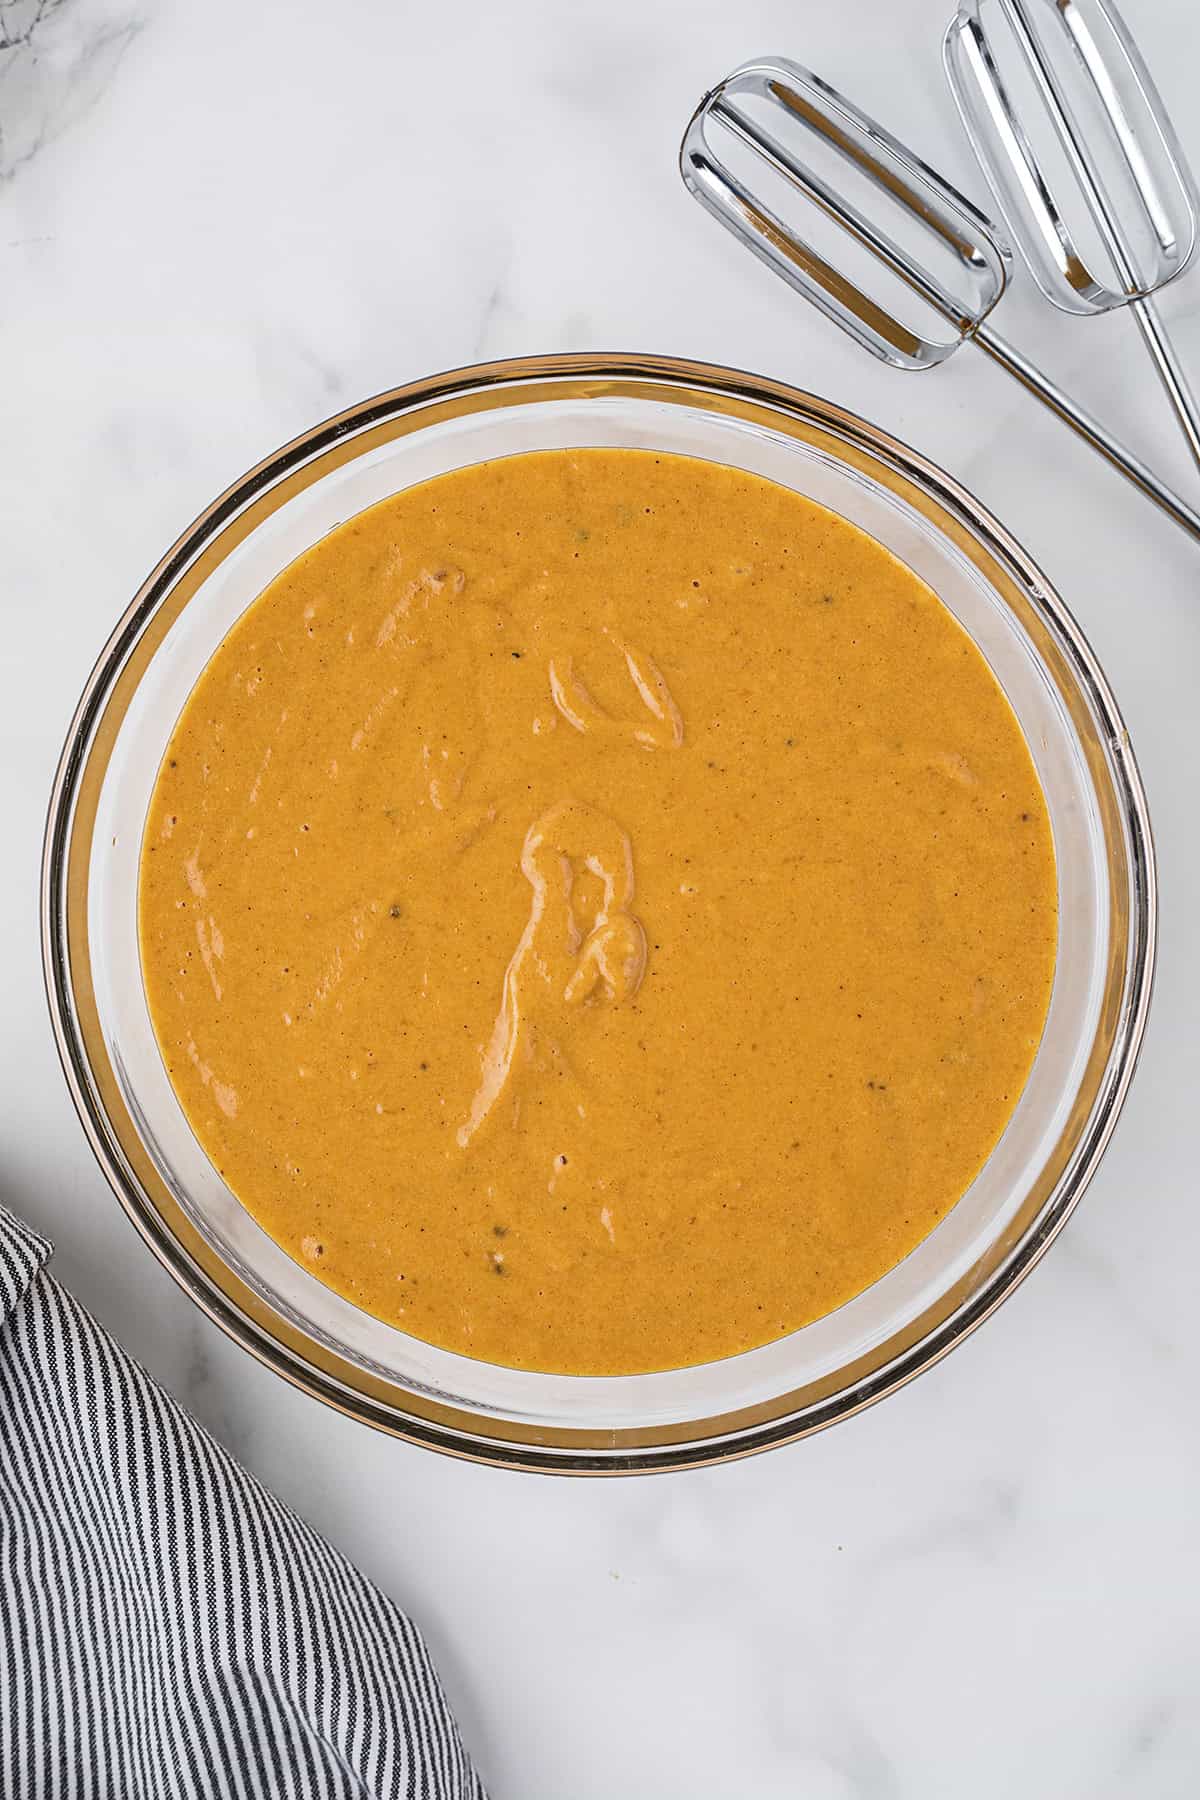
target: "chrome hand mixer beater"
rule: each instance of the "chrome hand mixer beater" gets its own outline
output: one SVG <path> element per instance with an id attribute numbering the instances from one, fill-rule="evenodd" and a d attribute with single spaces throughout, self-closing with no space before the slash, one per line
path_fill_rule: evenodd
<path id="1" fill-rule="evenodd" d="M 867 350 L 897 369 L 934 367 L 965 342 L 976 344 L 1194 538 L 1200 539 L 1200 515 L 1135 454 L 987 322 L 1007 283 L 1012 254 L 993 224 L 943 178 L 814 73 L 784 58 L 744 64 L 704 96 L 687 128 L 680 151 L 681 174 L 692 194 L 749 249 Z M 1064 311 L 1095 314 L 1121 305 L 1132 311 L 1194 455 L 1200 462 L 1200 412 L 1150 296 L 1185 270 L 1195 248 L 1197 201 L 1190 173 L 1150 77 L 1110 0 L 966 0 L 946 34 L 945 63 L 960 114 L 1007 223 L 1038 285 Z M 989 7 L 1008 33 L 1005 49 L 1040 104 L 1100 253 L 1087 260 L 1001 74 L 1001 56 L 983 21 Z M 847 240 L 854 258 L 882 273 L 894 304 L 868 293 L 859 278 L 830 261 L 810 234 L 800 235 L 729 163 L 737 153 L 793 198 L 798 194 Z M 885 210 L 898 231 L 925 244 L 921 260 L 881 221 Z M 848 182 L 879 197 L 870 216 L 846 190 Z"/>

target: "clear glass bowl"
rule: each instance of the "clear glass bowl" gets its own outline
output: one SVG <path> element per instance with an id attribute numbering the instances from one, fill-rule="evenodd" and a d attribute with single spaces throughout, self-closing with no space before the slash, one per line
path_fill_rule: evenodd
<path id="1" fill-rule="evenodd" d="M 1155 872 L 1144 796 L 1124 727 L 1105 679 L 1071 614 L 1017 545 L 965 489 L 903 445 L 828 401 L 722 368 L 645 357 L 565 356 L 488 365 L 435 377 L 366 402 L 300 437 L 239 480 L 181 537 L 138 594 L 101 657 L 74 718 L 52 796 L 43 877 L 44 956 L 53 1021 L 73 1098 L 104 1171 L 142 1236 L 200 1306 L 247 1349 L 304 1389 L 366 1422 L 450 1453 L 537 1470 L 621 1473 L 718 1461 L 799 1437 L 866 1406 L 937 1360 L 988 1314 L 1037 1261 L 1082 1194 L 1110 1135 L 1133 1071 L 1149 1004 L 1155 930 Z M 980 646 L 1020 718 L 1047 794 L 1058 858 L 1060 917 L 1057 971 L 1044 1042 L 1007 1132 L 976 1181 L 930 1237 L 884 1278 L 827 1317 L 756 1351 L 683 1370 L 606 1379 L 531 1374 L 468 1359 L 427 1345 L 353 1307 L 292 1260 L 240 1206 L 194 1139 L 167 1079 L 147 1014 L 135 928 L 140 838 L 160 755 L 192 685 L 229 626 L 280 569 L 340 521 L 409 484 L 472 462 L 555 446 L 634 446 L 676 451 L 754 471 L 801 492 L 865 528 L 928 582 Z"/>

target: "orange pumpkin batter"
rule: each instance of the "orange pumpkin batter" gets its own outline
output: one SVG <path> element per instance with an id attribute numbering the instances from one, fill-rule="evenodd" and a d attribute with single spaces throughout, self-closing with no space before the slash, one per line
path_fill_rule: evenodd
<path id="1" fill-rule="evenodd" d="M 144 835 L 140 897 L 142 958 L 154 1025 L 173 1083 L 200 1142 L 253 1216 L 316 1275 L 369 1311 L 443 1347 L 514 1366 L 582 1373 L 638 1372 L 726 1356 L 798 1328 L 854 1295 L 904 1257 L 955 1203 L 997 1141 L 1028 1074 L 1047 1010 L 1056 941 L 1056 874 L 1045 802 L 1015 717 L 980 654 L 931 592 L 871 538 L 788 490 L 728 468 L 662 454 L 592 450 L 537 453 L 466 469 L 397 495 L 340 527 L 284 572 L 234 626 L 198 682 L 164 758 Z"/>

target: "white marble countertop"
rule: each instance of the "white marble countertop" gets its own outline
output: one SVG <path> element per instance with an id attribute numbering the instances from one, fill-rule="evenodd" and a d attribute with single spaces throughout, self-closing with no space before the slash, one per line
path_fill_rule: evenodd
<path id="1" fill-rule="evenodd" d="M 0 22 L 18 47 L 0 53 L 0 433 L 4 879 L 0 886 L 2 1197 L 56 1240 L 58 1274 L 221 1439 L 413 1612 L 428 1632 L 468 1740 L 498 1800 L 736 1800 L 1171 1799 L 1195 1792 L 1200 1764 L 1200 1336 L 1196 1331 L 1200 946 L 1195 745 L 1200 644 L 1198 550 L 972 352 L 920 379 L 878 368 L 733 247 L 684 195 L 674 170 L 677 137 L 697 95 L 733 63 L 766 50 L 792 54 L 838 82 L 981 200 L 937 60 L 947 0 L 863 0 L 856 10 L 773 0 L 511 0 L 506 7 L 316 0 L 2 0 Z M 715 1471 L 606 1484 L 517 1476 L 449 1461 L 376 1435 L 295 1392 L 219 1335 L 149 1257 L 94 1167 L 57 1066 L 41 990 L 35 898 L 45 797 L 75 696 L 114 620 L 161 550 L 219 489 L 266 451 L 341 405 L 426 372 L 487 357 L 567 347 L 665 351 L 747 366 L 833 396 L 908 439 L 975 487 L 1060 584 L 1116 684 L 1148 786 L 1160 854 L 1164 922 L 1157 999 L 1141 1070 L 1100 1176 L 1047 1262 L 977 1335 L 908 1390 L 814 1440 Z M 1055 317 L 1024 280 L 1003 306 L 1007 329 L 1182 482 L 1187 468 L 1127 320 L 1074 323 Z M 1191 152 L 1200 163 L 1200 15 L 1187 0 L 1127 0 L 1127 11 Z M 1200 271 L 1165 299 L 1182 350 L 1200 372 Z"/>

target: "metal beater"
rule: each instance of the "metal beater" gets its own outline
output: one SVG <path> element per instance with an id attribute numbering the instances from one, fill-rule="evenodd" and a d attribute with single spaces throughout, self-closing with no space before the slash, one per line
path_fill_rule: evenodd
<path id="1" fill-rule="evenodd" d="M 1200 464 L 1200 409 L 1150 296 L 1186 270 L 1196 245 L 1197 197 L 1193 177 L 1149 73 L 1112 0 L 964 0 L 946 32 L 943 49 L 946 72 L 965 130 L 1018 249 L 1042 292 L 1062 311 L 1087 315 L 1127 306 L 1136 322 L 1195 459 Z M 986 30 L 985 17 L 994 17 L 1018 71 L 1022 68 L 1061 149 L 1066 179 L 1095 229 L 1102 266 L 1092 266 L 1026 130 L 1001 73 L 1000 42 Z M 1123 192 L 1117 198 L 1104 174 L 1106 158 Z M 1094 132 L 1084 125 L 1090 111 Z"/>
<path id="2" fill-rule="evenodd" d="M 965 342 L 975 343 L 1187 532 L 1200 541 L 1200 515 L 1136 455 L 985 321 L 1005 290 L 1011 254 L 990 221 L 926 164 L 814 73 L 784 58 L 744 64 L 703 97 L 685 132 L 680 153 L 681 175 L 692 194 L 751 251 L 862 346 L 893 367 L 912 370 L 935 366 Z M 714 127 L 813 207 L 925 309 L 949 328 L 948 337 L 934 337 L 906 321 L 826 258 L 811 239 L 796 232 L 723 160 L 712 140 Z M 906 230 L 922 235 L 935 266 L 914 256 L 822 173 L 812 159 L 817 154 L 878 194 Z M 797 146 L 807 138 L 813 154 L 805 157 Z"/>

